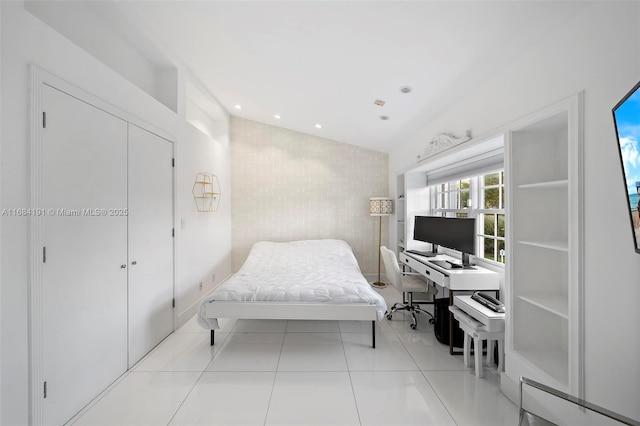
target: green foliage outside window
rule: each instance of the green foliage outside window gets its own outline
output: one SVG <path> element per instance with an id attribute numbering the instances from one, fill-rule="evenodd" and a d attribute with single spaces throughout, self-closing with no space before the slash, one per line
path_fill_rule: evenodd
<path id="1" fill-rule="evenodd" d="M 485 175 L 484 176 L 484 186 L 486 187 L 490 186 L 499 185 L 500 183 L 500 173 L 493 173 Z"/>
<path id="2" fill-rule="evenodd" d="M 484 206 L 485 209 L 496 209 L 500 208 L 500 192 L 499 188 L 492 188 L 488 189 L 485 189 Z"/>
<path id="3" fill-rule="evenodd" d="M 488 238 L 483 238 L 484 242 L 484 258 L 495 261 L 495 242 L 496 240 Z"/>

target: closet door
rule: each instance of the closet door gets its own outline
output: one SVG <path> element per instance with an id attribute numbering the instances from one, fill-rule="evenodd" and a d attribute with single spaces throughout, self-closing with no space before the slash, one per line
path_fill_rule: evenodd
<path id="1" fill-rule="evenodd" d="M 42 131 L 42 202 L 48 213 L 42 220 L 43 259 L 42 270 L 43 360 L 43 376 L 47 386 L 43 404 L 44 424 L 58 425 L 66 422 L 127 369 L 127 218 L 110 214 L 111 209 L 125 208 L 127 204 L 127 123 L 120 119 L 45 84 L 42 93 L 46 124 Z"/>
<path id="2" fill-rule="evenodd" d="M 173 330 L 173 168 L 172 164 L 173 144 L 169 141 L 129 123 L 129 195 L 128 225 L 129 229 L 129 367 L 138 361 Z"/>

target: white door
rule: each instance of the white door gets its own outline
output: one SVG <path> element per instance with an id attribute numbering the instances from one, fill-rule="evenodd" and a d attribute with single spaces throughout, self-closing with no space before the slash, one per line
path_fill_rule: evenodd
<path id="1" fill-rule="evenodd" d="M 129 124 L 129 193 L 128 197 L 129 257 L 129 367 L 138 361 L 173 330 L 173 169 L 172 165 L 173 149 L 172 143 L 134 125 Z"/>
<path id="2" fill-rule="evenodd" d="M 42 130 L 42 181 L 43 207 L 50 209 L 42 221 L 43 259 L 42 270 L 43 376 L 47 386 L 43 406 L 44 424 L 59 425 L 66 422 L 127 369 L 127 218 L 110 214 L 111 209 L 125 208 L 127 204 L 127 122 L 53 88 L 44 85 L 42 93 L 46 124 Z"/>

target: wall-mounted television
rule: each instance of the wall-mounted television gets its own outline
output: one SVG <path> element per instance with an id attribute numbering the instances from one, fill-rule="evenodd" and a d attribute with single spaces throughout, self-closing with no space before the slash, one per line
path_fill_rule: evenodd
<path id="1" fill-rule="evenodd" d="M 617 138 L 617 144 L 623 171 L 623 178 L 630 223 L 635 251 L 640 254 L 640 142 L 640 82 L 638 82 L 622 99 L 613 109 L 613 115 Z"/>
<path id="2" fill-rule="evenodd" d="M 414 222 L 414 240 L 431 243 L 433 253 L 437 253 L 437 247 L 440 246 L 459 251 L 462 253 L 462 262 L 464 266 L 470 266 L 469 255 L 475 255 L 475 237 L 476 231 L 475 218 L 459 218 L 431 216 L 416 216 Z"/>

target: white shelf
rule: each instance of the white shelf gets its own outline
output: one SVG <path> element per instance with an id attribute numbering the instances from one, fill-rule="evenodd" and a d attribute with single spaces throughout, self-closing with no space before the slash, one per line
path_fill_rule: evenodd
<path id="1" fill-rule="evenodd" d="M 568 252 L 569 250 L 567 241 L 555 240 L 540 241 L 526 240 L 520 240 L 516 242 L 519 244 L 533 246 L 548 249 L 559 251 Z"/>
<path id="2" fill-rule="evenodd" d="M 399 174 L 396 179 L 396 220 L 397 226 L 395 226 L 396 236 L 396 247 L 403 248 L 412 247 L 413 241 L 413 236 L 414 216 L 423 214 L 429 210 L 429 204 L 428 189 L 426 185 L 426 175 L 424 171 L 414 170 Z"/>
<path id="3" fill-rule="evenodd" d="M 568 188 L 568 180 L 564 180 L 548 181 L 544 182 L 540 182 L 525 184 L 518 185 L 517 189 L 535 189 L 558 188 Z"/>
<path id="4" fill-rule="evenodd" d="M 506 362 L 505 372 L 515 383 L 521 375 L 544 382 L 577 396 L 583 396 L 583 335 L 579 305 L 582 276 L 582 236 L 583 210 L 581 153 L 582 99 L 580 94 L 530 116 L 509 132 L 505 170 L 511 196 L 507 200 L 507 237 L 512 243 L 508 245 L 507 283 L 506 288 L 509 315 L 506 319 L 506 347 L 507 359 L 518 359 L 523 362 Z"/>
<path id="5" fill-rule="evenodd" d="M 522 300 L 561 317 L 568 320 L 569 319 L 568 306 L 568 297 L 563 295 L 555 294 L 533 294 L 531 295 L 519 295 L 518 298 Z"/>

